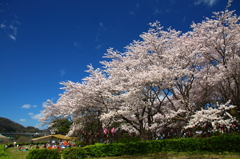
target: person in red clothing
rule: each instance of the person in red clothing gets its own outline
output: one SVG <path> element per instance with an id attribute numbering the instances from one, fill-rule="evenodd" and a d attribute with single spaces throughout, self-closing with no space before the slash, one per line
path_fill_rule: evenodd
<path id="1" fill-rule="evenodd" d="M 66 141 L 68 140 L 64 141 L 64 146 L 68 146 L 68 141 Z"/>
<path id="2" fill-rule="evenodd" d="M 60 146 L 56 147 L 58 148 L 58 151 L 60 154 L 61 150 Z"/>

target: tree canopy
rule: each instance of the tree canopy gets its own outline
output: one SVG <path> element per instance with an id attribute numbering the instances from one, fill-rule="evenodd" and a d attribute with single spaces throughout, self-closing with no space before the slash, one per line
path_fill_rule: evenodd
<path id="1" fill-rule="evenodd" d="M 122 130 L 132 133 L 138 134 L 143 138 L 154 132 L 163 133 L 170 130 L 184 131 L 184 130 L 196 127 L 204 127 L 208 126 L 217 132 L 220 126 L 225 126 L 230 129 L 233 123 L 237 122 L 236 118 L 232 116 L 229 110 L 234 108 L 238 113 L 240 110 L 240 32 L 239 16 L 235 15 L 233 11 L 228 10 L 231 4 L 230 0 L 228 5 L 224 11 L 218 12 L 214 12 L 213 18 L 207 18 L 200 23 L 193 23 L 191 26 L 192 30 L 185 33 L 170 28 L 164 29 L 158 21 L 150 24 L 151 28 L 139 36 L 143 39 L 139 41 L 134 41 L 126 47 L 124 52 L 120 52 L 112 48 L 108 49 L 104 57 L 108 59 L 100 62 L 104 67 L 95 69 L 90 64 L 88 67 L 89 76 L 83 79 L 81 83 L 71 82 L 73 81 L 62 82 L 64 92 L 55 104 L 50 99 L 45 106 L 44 117 L 40 120 L 43 122 L 51 122 L 52 117 L 71 117 L 73 122 L 68 135 L 72 135 L 76 132 L 85 130 L 88 124 L 92 122 L 88 117 L 98 121 L 98 127 L 105 128 L 115 127 L 116 130 Z"/>

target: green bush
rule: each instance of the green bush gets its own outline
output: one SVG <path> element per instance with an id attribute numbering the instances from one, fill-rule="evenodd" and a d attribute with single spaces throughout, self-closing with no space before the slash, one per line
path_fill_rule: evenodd
<path id="1" fill-rule="evenodd" d="M 32 149 L 32 151 L 31 149 L 26 157 L 26 159 L 61 159 L 61 156 L 57 149 Z"/>
<path id="2" fill-rule="evenodd" d="M 203 151 L 220 152 L 228 151 L 231 152 L 240 152 L 240 136 L 238 135 L 224 135 L 220 137 L 216 136 L 210 137 L 212 138 L 201 139 L 201 150 Z"/>
<path id="3" fill-rule="evenodd" d="M 133 137 L 128 135 L 124 135 L 124 137 L 120 139 L 119 139 L 115 142 L 120 143 L 125 143 L 136 142 L 140 141 L 140 138 L 138 137 Z"/>
<path id="4" fill-rule="evenodd" d="M 0 145 L 0 158 L 3 159 L 7 159 L 11 157 L 9 156 L 8 153 L 5 152 L 5 144 L 1 144 L 3 145 Z"/>
<path id="5" fill-rule="evenodd" d="M 90 145 L 86 147 L 85 148 L 90 156 L 100 157 L 107 156 L 119 156 L 124 154 L 125 153 L 126 145 L 123 143 L 113 143 L 111 144 L 100 144 Z"/>
<path id="6" fill-rule="evenodd" d="M 76 146 L 78 147 L 82 147 L 86 145 L 86 143 L 82 141 L 76 141 Z"/>
<path id="7" fill-rule="evenodd" d="M 220 152 L 226 152 L 224 151 L 233 152 L 240 152 L 240 135 L 224 135 L 222 136 L 215 136 L 208 138 L 187 138 L 175 139 L 157 140 L 147 141 L 129 142 L 123 143 L 101 144 L 90 145 L 83 147 L 73 148 L 69 148 L 63 151 L 63 155 L 64 159 L 70 159 L 85 158 L 86 156 L 95 157 L 115 156 L 126 155 L 144 154 L 149 153 L 174 151 L 175 152 L 197 152 L 201 151 Z"/>
<path id="8" fill-rule="evenodd" d="M 26 145 L 30 145 L 30 143 L 28 142 L 25 142 L 21 143 L 17 143 L 17 145 L 21 146 Z"/>
<path id="9" fill-rule="evenodd" d="M 179 139 L 172 139 L 162 140 L 162 151 L 169 151 L 182 152 L 195 151 L 200 149 L 200 147 L 199 143 L 200 143 L 198 138 L 183 138 Z"/>
<path id="10" fill-rule="evenodd" d="M 82 158 L 86 158 L 87 156 L 86 150 L 84 148 L 80 147 L 75 147 L 71 148 L 68 148 L 63 151 L 62 154 L 63 159 L 71 159 Z"/>
<path id="11" fill-rule="evenodd" d="M 35 142 L 32 144 L 36 145 L 40 145 L 48 143 L 49 142 Z"/>

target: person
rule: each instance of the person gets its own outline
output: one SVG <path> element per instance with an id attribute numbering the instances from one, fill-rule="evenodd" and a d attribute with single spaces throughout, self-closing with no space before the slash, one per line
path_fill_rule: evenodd
<path id="1" fill-rule="evenodd" d="M 13 142 L 14 145 L 14 149 L 16 146 L 16 141 L 14 141 L 14 144 Z"/>
<path id="2" fill-rule="evenodd" d="M 28 149 L 30 148 L 26 147 L 26 151 L 28 151 Z"/>
<path id="3" fill-rule="evenodd" d="M 5 148 L 8 148 L 8 145 L 6 143 Z"/>
<path id="4" fill-rule="evenodd" d="M 56 147 L 58 148 L 58 151 L 60 154 L 61 150 L 60 146 Z"/>

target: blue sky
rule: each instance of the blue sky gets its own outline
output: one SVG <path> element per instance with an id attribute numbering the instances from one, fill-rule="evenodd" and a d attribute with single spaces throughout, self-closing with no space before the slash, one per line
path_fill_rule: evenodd
<path id="1" fill-rule="evenodd" d="M 8 118 L 25 126 L 35 126 L 40 128 L 41 123 L 37 119 L 41 116 L 42 104 L 48 99 L 56 101 L 62 92 L 59 88 L 62 87 L 59 82 L 70 80 L 74 82 L 79 82 L 88 75 L 85 71 L 87 65 L 92 64 L 95 68 L 100 67 L 99 61 L 105 60 L 102 57 L 108 48 L 112 47 L 120 51 L 126 46 L 134 40 L 140 39 L 139 36 L 142 32 L 147 32 L 150 22 L 160 21 L 164 28 L 170 27 L 185 32 L 191 30 L 190 26 L 193 21 L 197 23 L 202 21 L 206 17 L 211 17 L 213 11 L 220 11 L 224 10 L 228 0 L 67 0 L 0 0 L 0 117 Z M 234 0 L 230 9 L 235 11 L 240 16 L 240 0 Z"/>

